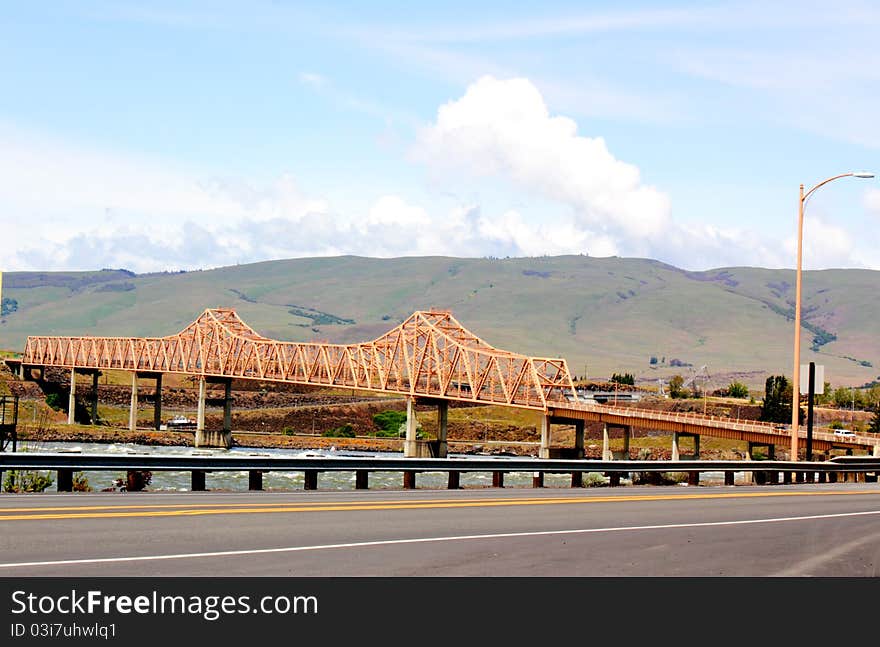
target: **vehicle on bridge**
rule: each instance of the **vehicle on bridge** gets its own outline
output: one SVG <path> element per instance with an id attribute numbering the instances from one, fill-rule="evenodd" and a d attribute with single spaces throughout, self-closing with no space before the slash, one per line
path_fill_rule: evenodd
<path id="1" fill-rule="evenodd" d="M 183 415 L 175 415 L 172 419 L 168 420 L 165 426 L 167 430 L 195 430 L 197 425 L 196 422 Z"/>

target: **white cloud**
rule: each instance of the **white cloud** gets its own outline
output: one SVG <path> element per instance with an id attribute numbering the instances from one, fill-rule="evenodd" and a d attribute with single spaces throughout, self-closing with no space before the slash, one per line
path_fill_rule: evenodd
<path id="1" fill-rule="evenodd" d="M 870 189 L 866 192 L 864 201 L 866 208 L 871 212 L 880 217 L 880 190 L 876 189 Z"/>
<path id="2" fill-rule="evenodd" d="M 502 176 L 514 184 L 545 197 L 571 206 L 582 225 L 656 239 L 668 227 L 670 220 L 668 197 L 653 187 L 642 184 L 638 167 L 616 159 L 609 151 L 603 139 L 578 136 L 576 123 L 567 117 L 551 116 L 540 92 L 526 79 L 498 80 L 487 75 L 471 85 L 463 97 L 439 107 L 436 123 L 422 131 L 417 157 L 444 170 L 466 171 L 482 176 Z"/>

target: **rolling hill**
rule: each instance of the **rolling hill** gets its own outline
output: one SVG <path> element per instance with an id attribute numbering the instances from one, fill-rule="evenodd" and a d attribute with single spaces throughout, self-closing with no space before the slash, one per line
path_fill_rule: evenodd
<path id="1" fill-rule="evenodd" d="M 179 331 L 207 307 L 232 307 L 260 333 L 280 340 L 351 342 L 373 339 L 418 309 L 433 307 L 450 310 L 463 324 L 495 346 L 527 354 L 566 357 L 573 374 L 604 378 L 615 372 L 631 372 L 642 381 L 688 373 L 706 364 L 717 388 L 734 376 L 759 389 L 768 373 L 791 373 L 794 271 L 740 267 L 691 272 L 649 259 L 572 256 L 493 259 L 418 257 L 383 259 L 347 256 L 274 261 L 187 272 L 136 275 L 121 269 L 89 272 L 4 272 L 3 298 L 6 305 L 0 325 L 0 349 L 22 350 L 28 334 L 161 336 Z M 877 379 L 880 372 L 880 272 L 848 269 L 804 272 L 802 360 L 825 365 L 826 379 L 835 384 L 858 385 Z"/>

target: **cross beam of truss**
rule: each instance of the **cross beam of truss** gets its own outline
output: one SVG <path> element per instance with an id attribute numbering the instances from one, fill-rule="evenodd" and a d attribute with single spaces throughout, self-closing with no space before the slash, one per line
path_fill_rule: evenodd
<path id="1" fill-rule="evenodd" d="M 436 398 L 502 404 L 546 411 L 549 404 L 563 403 L 576 398 L 574 385 L 564 359 L 536 358 L 496 349 L 463 327 L 448 311 L 417 311 L 395 328 L 373 341 L 349 345 L 285 342 L 264 338 L 242 321 L 232 308 L 207 309 L 180 333 L 160 338 L 84 337 L 29 336 L 22 360 L 25 365 L 173 373 L 211 377 L 226 377 L 356 389 Z"/>

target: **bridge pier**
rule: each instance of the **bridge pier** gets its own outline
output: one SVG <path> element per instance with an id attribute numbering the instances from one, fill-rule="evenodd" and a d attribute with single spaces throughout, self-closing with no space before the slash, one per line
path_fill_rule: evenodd
<path id="1" fill-rule="evenodd" d="M 539 450 L 539 458 L 546 459 L 550 457 L 551 424 L 551 419 L 549 415 L 543 414 L 541 418 L 541 442 Z"/>
<path id="2" fill-rule="evenodd" d="M 762 485 L 768 482 L 774 483 L 778 483 L 778 471 L 761 471 L 760 477 L 756 471 L 746 475 L 746 480 Z M 746 460 L 753 461 L 753 450 L 758 447 L 766 447 L 767 451 L 767 460 L 775 460 L 775 445 L 768 443 L 761 443 L 752 441 L 748 441 Z"/>
<path id="3" fill-rule="evenodd" d="M 199 377 L 199 389 L 197 409 L 197 423 L 196 427 L 197 431 L 203 431 L 205 426 L 205 408 L 206 386 L 206 382 L 204 377 Z"/>
<path id="4" fill-rule="evenodd" d="M 685 432 L 673 432 L 672 441 L 671 461 L 677 461 L 681 460 L 681 454 L 680 439 L 688 437 L 693 438 L 694 446 L 694 450 L 691 458 L 694 460 L 699 460 L 700 456 L 700 435 L 698 434 Z"/>
<path id="5" fill-rule="evenodd" d="M 448 401 L 441 399 L 438 403 L 438 451 L 437 458 L 446 458 L 448 455 L 447 430 L 448 426 Z"/>
<path id="6" fill-rule="evenodd" d="M 99 371 L 95 370 L 92 374 L 92 387 L 90 397 L 91 421 L 91 425 L 96 425 L 98 421 L 98 387 Z"/>
<path id="7" fill-rule="evenodd" d="M 406 399 L 406 421 L 404 447 L 404 458 L 412 458 L 418 456 L 417 436 L 417 420 L 415 408 L 415 398 L 409 395 Z"/>
<path id="8" fill-rule="evenodd" d="M 585 420 L 577 420 L 575 423 L 575 453 L 577 458 L 584 458 L 585 430 Z M 574 479 L 574 472 L 573 477 Z M 583 473 L 576 473 L 579 474 Z"/>
<path id="9" fill-rule="evenodd" d="M 155 389 L 154 408 L 154 429 L 159 430 L 161 426 L 162 414 L 162 374 L 158 373 L 155 377 L 155 381 L 156 385 Z"/>
<path id="10" fill-rule="evenodd" d="M 630 452 L 630 445 L 631 427 L 627 425 L 610 425 L 606 422 L 603 427 L 603 439 L 602 460 L 612 460 L 619 459 L 628 460 Z M 620 427 L 623 432 L 623 447 L 622 451 L 616 453 L 610 449 L 610 438 L 609 427 Z"/>
<path id="11" fill-rule="evenodd" d="M 136 431 L 137 423 L 138 390 L 138 376 L 137 372 L 133 372 L 132 375 L 131 398 L 129 422 L 129 431 Z"/>
<path id="12" fill-rule="evenodd" d="M 68 408 L 68 418 L 67 425 L 73 425 L 75 421 L 75 401 L 76 379 L 76 369 L 71 367 L 70 374 L 69 405 Z M 23 363 L 22 363 L 22 370 L 24 365 Z"/>
<path id="13" fill-rule="evenodd" d="M 223 430 L 205 430 L 205 411 L 206 389 L 207 380 L 202 376 L 199 381 L 199 397 L 197 415 L 197 426 L 195 434 L 195 447 L 214 447 L 228 449 L 232 447 L 231 417 L 231 378 L 223 378 L 212 380 L 224 384 L 224 415 Z"/>

